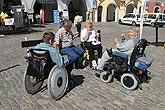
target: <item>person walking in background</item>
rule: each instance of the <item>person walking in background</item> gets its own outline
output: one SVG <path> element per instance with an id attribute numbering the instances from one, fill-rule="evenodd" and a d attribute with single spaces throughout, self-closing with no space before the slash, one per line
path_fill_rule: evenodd
<path id="1" fill-rule="evenodd" d="M 63 23 L 66 18 L 64 16 L 62 11 L 58 13 L 60 14 L 59 15 L 61 27 L 63 26 Z"/>
<path id="2" fill-rule="evenodd" d="M 76 15 L 74 19 L 74 26 L 76 26 L 77 30 L 77 32 L 80 34 L 78 35 L 80 38 L 81 26 L 82 20 L 82 16 L 80 16 L 78 11 L 77 10 Z"/>

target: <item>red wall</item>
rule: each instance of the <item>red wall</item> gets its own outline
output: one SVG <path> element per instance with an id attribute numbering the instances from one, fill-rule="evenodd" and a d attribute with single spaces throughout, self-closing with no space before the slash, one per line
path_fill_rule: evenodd
<path id="1" fill-rule="evenodd" d="M 148 13 L 153 13 L 154 12 L 154 8 L 156 4 L 155 2 L 149 2 L 148 7 Z M 162 4 L 162 2 L 161 4 L 160 2 L 158 7 L 160 8 L 160 13 L 165 13 L 165 3 L 163 7 Z"/>

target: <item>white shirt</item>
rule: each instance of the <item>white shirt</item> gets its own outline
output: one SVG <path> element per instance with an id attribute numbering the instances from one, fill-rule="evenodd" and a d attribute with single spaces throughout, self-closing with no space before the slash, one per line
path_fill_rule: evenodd
<path id="1" fill-rule="evenodd" d="M 75 15 L 74 22 L 74 27 L 78 22 L 82 22 L 82 16 L 77 15 L 76 17 Z"/>
<path id="2" fill-rule="evenodd" d="M 92 29 L 90 30 L 88 35 L 89 35 L 87 42 L 92 42 L 93 45 L 96 45 L 102 43 L 96 39 L 96 33 L 94 29 Z M 81 30 L 81 37 L 80 35 L 81 39 L 81 42 L 84 42 L 84 39 L 83 39 L 85 36 L 87 32 L 87 28 L 85 28 Z"/>

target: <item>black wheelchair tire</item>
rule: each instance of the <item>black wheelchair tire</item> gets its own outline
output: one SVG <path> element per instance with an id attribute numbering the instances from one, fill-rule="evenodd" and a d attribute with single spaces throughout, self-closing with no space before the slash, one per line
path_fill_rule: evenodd
<path id="1" fill-rule="evenodd" d="M 123 87 L 129 90 L 135 90 L 133 89 L 137 88 L 138 84 L 138 82 L 134 75 L 129 73 L 126 73 L 121 76 L 121 80 L 120 80 Z"/>
<path id="2" fill-rule="evenodd" d="M 104 71 L 106 72 L 102 72 L 100 75 L 100 78 L 102 82 L 107 83 L 111 82 L 113 75 L 111 74 L 107 74 L 107 71 Z"/>
<path id="3" fill-rule="evenodd" d="M 39 79 L 35 77 L 31 76 L 27 74 L 27 71 L 24 72 L 23 83 L 24 87 L 27 93 L 32 94 L 33 95 L 37 93 L 41 90 L 44 80 L 45 79 Z"/>

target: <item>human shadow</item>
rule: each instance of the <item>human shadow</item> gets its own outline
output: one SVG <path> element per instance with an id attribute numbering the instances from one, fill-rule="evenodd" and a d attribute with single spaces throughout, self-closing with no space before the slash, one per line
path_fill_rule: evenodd
<path id="1" fill-rule="evenodd" d="M 150 46 L 151 45 L 157 46 L 164 47 L 165 42 L 150 42 Z"/>

